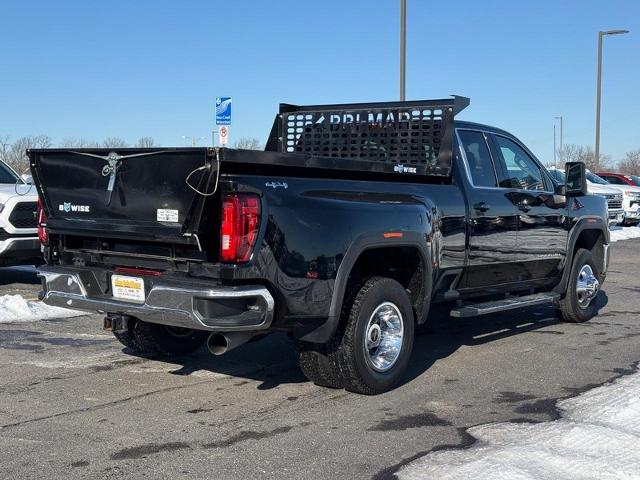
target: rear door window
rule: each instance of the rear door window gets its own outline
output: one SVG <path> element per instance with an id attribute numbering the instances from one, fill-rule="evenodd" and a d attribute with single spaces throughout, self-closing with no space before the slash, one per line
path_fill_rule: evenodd
<path id="1" fill-rule="evenodd" d="M 495 170 L 489 149 L 484 135 L 481 131 L 463 130 L 459 130 L 458 133 L 464 152 L 471 181 L 475 187 L 497 187 L 497 179 Z"/>

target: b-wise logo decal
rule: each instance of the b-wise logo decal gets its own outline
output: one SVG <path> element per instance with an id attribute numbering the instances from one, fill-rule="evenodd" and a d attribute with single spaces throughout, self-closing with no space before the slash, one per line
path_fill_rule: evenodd
<path id="1" fill-rule="evenodd" d="M 394 171 L 400 173 L 417 173 L 416 167 L 405 166 L 401 164 L 399 164 L 394 166 Z"/>
<path id="2" fill-rule="evenodd" d="M 90 206 L 86 205 L 74 205 L 70 203 L 64 202 L 64 203 L 59 205 L 59 211 L 68 213 L 72 212 L 83 213 L 90 213 Z"/>

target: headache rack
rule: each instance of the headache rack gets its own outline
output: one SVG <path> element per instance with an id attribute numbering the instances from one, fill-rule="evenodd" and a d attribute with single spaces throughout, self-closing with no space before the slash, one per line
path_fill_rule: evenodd
<path id="1" fill-rule="evenodd" d="M 306 157 L 305 166 L 320 166 L 310 157 L 337 158 L 354 161 L 329 163 L 335 167 L 372 171 L 446 177 L 451 173 L 454 124 L 454 117 L 470 103 L 467 97 L 454 96 L 449 99 L 434 100 L 302 106 L 281 104 L 279 113 L 276 117 L 265 150 L 302 156 Z"/>

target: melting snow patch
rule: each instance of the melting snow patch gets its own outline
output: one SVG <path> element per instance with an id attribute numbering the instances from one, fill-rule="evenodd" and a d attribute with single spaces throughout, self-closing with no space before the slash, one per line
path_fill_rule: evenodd
<path id="1" fill-rule="evenodd" d="M 563 417 L 557 421 L 535 424 L 496 423 L 472 427 L 467 431 L 478 440 L 470 449 L 434 452 L 409 464 L 397 474 L 403 480 L 438 480 L 474 478 L 486 480 L 529 480 L 640 479 L 640 371 L 604 386 L 589 391 L 577 397 L 557 402 Z"/>
<path id="2" fill-rule="evenodd" d="M 19 323 L 28 322 L 46 319 L 61 318 L 85 315 L 87 313 L 50 306 L 38 301 L 28 301 L 19 295 L 4 295 L 0 297 L 0 323 Z"/>
<path id="3" fill-rule="evenodd" d="M 620 240 L 624 240 L 636 238 L 640 238 L 640 227 L 635 226 L 631 227 L 621 227 L 617 226 L 610 228 L 610 241 L 615 242 Z"/>

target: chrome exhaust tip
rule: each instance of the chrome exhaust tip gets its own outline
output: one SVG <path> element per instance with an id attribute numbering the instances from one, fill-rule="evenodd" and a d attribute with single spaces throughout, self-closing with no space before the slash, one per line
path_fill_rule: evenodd
<path id="1" fill-rule="evenodd" d="M 222 355 L 249 341 L 254 336 L 254 332 L 239 332 L 237 333 L 229 333 L 225 334 L 217 333 L 212 333 L 207 340 L 207 346 L 210 353 L 217 356 Z"/>

